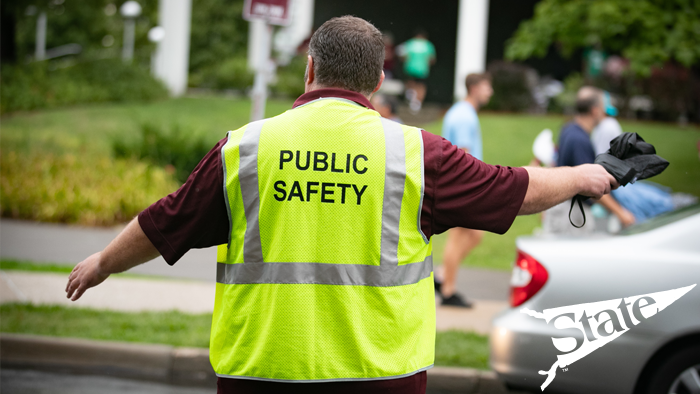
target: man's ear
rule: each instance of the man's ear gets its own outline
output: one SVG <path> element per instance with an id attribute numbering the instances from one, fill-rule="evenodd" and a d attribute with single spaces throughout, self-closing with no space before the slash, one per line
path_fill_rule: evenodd
<path id="1" fill-rule="evenodd" d="M 309 54 L 307 61 L 307 66 L 305 74 L 305 93 L 311 91 L 310 87 L 313 83 L 315 80 L 314 63 L 313 59 Z"/>
<path id="2" fill-rule="evenodd" d="M 383 82 L 385 78 L 385 74 L 383 70 L 381 73 L 380 79 L 377 85 L 374 89 L 370 95 L 370 96 L 375 93 L 380 89 Z"/>

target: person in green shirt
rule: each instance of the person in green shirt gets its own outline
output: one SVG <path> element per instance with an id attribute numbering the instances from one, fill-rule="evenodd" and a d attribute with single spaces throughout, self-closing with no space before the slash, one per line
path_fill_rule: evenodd
<path id="1" fill-rule="evenodd" d="M 421 107 L 427 91 L 426 80 L 429 75 L 430 70 L 430 66 L 434 64 L 436 60 L 436 54 L 434 45 L 427 38 L 427 34 L 424 30 L 419 29 L 414 37 L 397 47 L 397 54 L 403 60 L 405 73 L 407 78 L 406 85 L 406 97 L 410 102 L 410 109 L 414 112 L 418 112 Z"/>

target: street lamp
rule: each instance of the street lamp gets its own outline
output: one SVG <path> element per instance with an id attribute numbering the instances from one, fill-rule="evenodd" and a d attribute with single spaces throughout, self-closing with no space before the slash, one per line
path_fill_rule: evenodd
<path id="1" fill-rule="evenodd" d="M 124 61 L 129 62 L 133 59 L 134 46 L 135 26 L 135 18 L 139 16 L 142 10 L 140 4 L 135 1 L 131 0 L 124 3 L 120 8 L 120 12 L 124 20 L 124 27 L 123 46 L 122 57 Z"/>

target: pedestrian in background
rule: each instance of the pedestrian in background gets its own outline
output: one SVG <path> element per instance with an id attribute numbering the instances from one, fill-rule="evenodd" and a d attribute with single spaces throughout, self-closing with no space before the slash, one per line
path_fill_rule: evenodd
<path id="1" fill-rule="evenodd" d="M 377 93 L 372 97 L 370 101 L 372 105 L 379 114 L 383 117 L 399 123 L 403 123 L 401 119 L 398 117 L 397 112 L 398 104 L 396 99 L 392 96 Z"/>
<path id="2" fill-rule="evenodd" d="M 493 93 L 491 78 L 488 73 L 478 74 L 474 73 L 467 76 L 465 82 L 467 90 L 467 97 L 453 105 L 447 112 L 443 121 L 442 136 L 453 144 L 478 160 L 483 161 L 483 154 L 481 132 L 477 111 L 488 103 Z M 483 237 L 483 231 L 476 229 L 456 227 L 449 230 L 447 242 L 444 250 L 441 271 L 436 274 L 436 290 L 440 293 L 442 300 L 442 305 L 446 305 L 469 308 L 473 306 L 472 302 L 463 298 L 460 294 L 456 293 L 456 281 L 460 264 L 480 243 Z"/>
<path id="3" fill-rule="evenodd" d="M 403 61 L 406 78 L 406 97 L 409 102 L 409 107 L 413 113 L 419 112 L 421 108 L 427 92 L 427 86 L 426 81 L 429 75 L 431 66 L 435 64 L 436 58 L 435 46 L 429 41 L 427 32 L 423 29 L 418 29 L 414 37 L 400 45 L 396 49 L 396 53 Z"/>
<path id="4" fill-rule="evenodd" d="M 533 214 L 578 194 L 600 198 L 617 184 L 601 165 L 551 169 L 502 167 L 485 164 L 429 132 L 381 118 L 368 101 L 383 83 L 384 46 L 380 32 L 366 20 L 348 16 L 328 20 L 311 36 L 304 94 L 297 99 L 293 108 L 277 116 L 251 123 L 231 132 L 204 157 L 180 189 L 158 201 L 134 218 L 106 249 L 79 263 L 70 274 L 65 292 L 74 301 L 114 273 L 121 272 L 161 255 L 171 265 L 190 249 L 218 245 L 216 293 L 210 344 L 210 361 L 218 377 L 218 393 L 377 393 L 421 394 L 426 392 L 426 370 L 434 365 L 436 320 L 430 237 L 456 226 L 505 233 L 517 215 Z"/>
<path id="5" fill-rule="evenodd" d="M 574 166 L 590 163 L 594 163 L 596 155 L 590 136 L 591 132 L 607 117 L 604 102 L 604 92 L 600 89 L 584 85 L 577 93 L 575 106 L 576 114 L 571 122 L 564 125 L 560 133 L 558 146 L 557 167 Z M 596 231 L 593 220 L 587 220 L 581 228 L 574 228 L 569 222 L 570 202 L 565 202 L 547 211 L 543 218 L 543 227 L 545 232 L 577 235 L 591 233 Z M 633 214 L 623 207 L 610 195 L 606 195 L 597 202 L 618 218 L 624 228 L 636 222 Z M 583 223 L 584 219 L 579 210 L 572 210 L 571 219 L 573 223 Z M 583 213 L 588 217 L 593 217 L 589 201 L 583 207 Z"/>

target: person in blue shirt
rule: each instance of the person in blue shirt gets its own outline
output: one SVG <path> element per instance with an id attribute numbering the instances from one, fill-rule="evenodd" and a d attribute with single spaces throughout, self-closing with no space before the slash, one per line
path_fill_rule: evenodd
<path id="1" fill-rule="evenodd" d="M 490 75 L 486 73 L 482 74 L 469 74 L 466 79 L 467 97 L 453 105 L 447 112 L 443 121 L 442 136 L 456 146 L 478 159 L 483 161 L 482 143 L 480 126 L 477 114 L 478 109 L 488 103 L 493 93 Z M 436 277 L 436 289 L 442 297 L 442 305 L 449 305 L 468 308 L 473 305 L 471 301 L 462 298 L 455 290 L 455 286 L 459 265 L 482 240 L 483 231 L 464 228 L 451 228 L 448 233 L 448 237 L 443 256 L 443 265 L 439 273 Z"/>
<path id="2" fill-rule="evenodd" d="M 559 137 L 557 166 L 574 166 L 585 164 L 594 163 L 596 155 L 590 137 L 592 131 L 606 116 L 606 111 L 604 103 L 604 92 L 600 89 L 584 85 L 577 93 L 576 106 L 576 114 L 573 120 L 565 125 L 562 129 Z M 624 208 L 610 195 L 606 195 L 597 202 L 617 217 L 624 228 L 635 223 L 635 216 Z M 568 212 L 570 203 L 566 202 L 551 209 L 555 211 L 559 210 Z"/>

